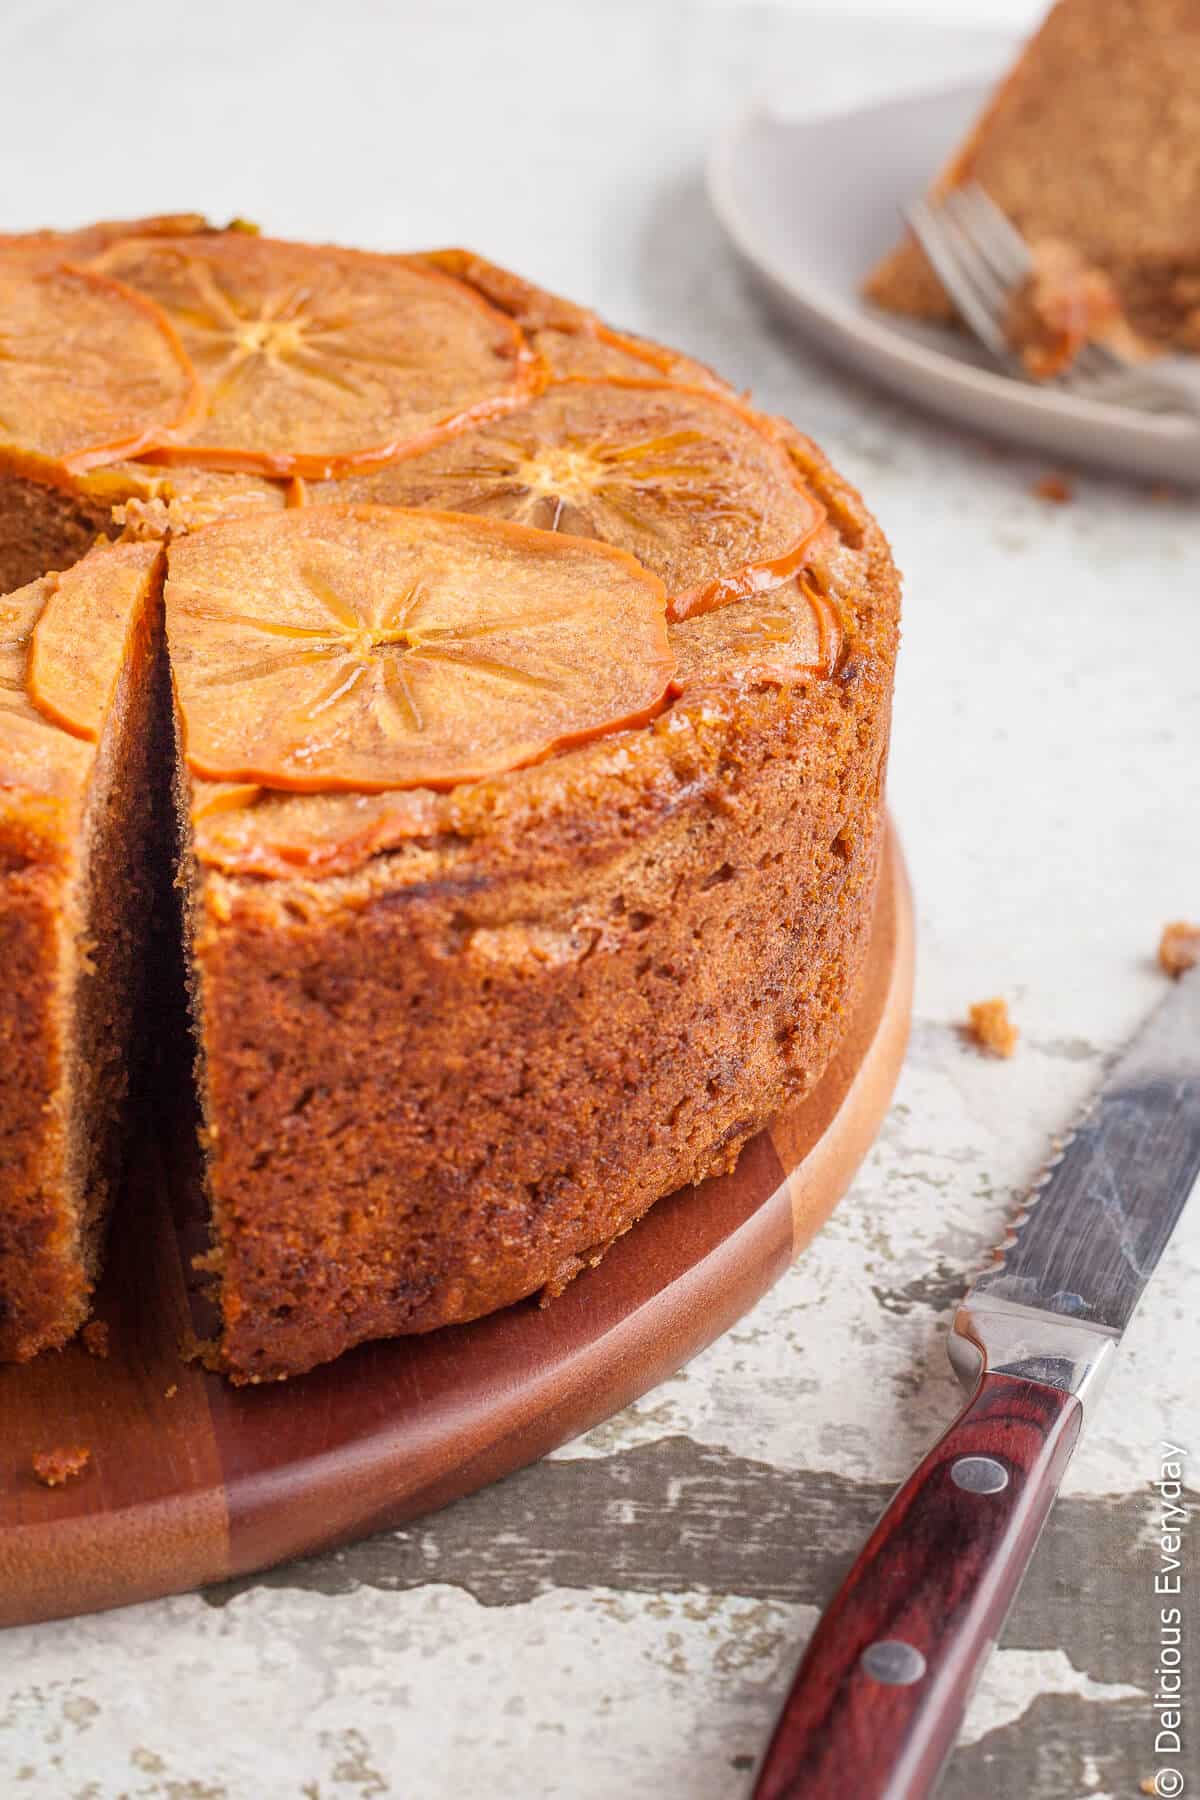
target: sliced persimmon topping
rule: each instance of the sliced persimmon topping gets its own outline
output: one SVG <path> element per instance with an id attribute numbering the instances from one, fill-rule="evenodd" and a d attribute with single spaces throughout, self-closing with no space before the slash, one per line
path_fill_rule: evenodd
<path id="1" fill-rule="evenodd" d="M 680 619 L 779 584 L 800 569 L 825 511 L 801 483 L 785 447 L 749 411 L 715 393 L 670 383 L 580 380 L 554 385 L 517 413 L 457 435 L 425 452 L 338 486 L 351 497 L 376 503 L 447 508 L 593 538 L 628 551 L 662 580 L 670 597 L 667 617 Z M 334 489 L 316 489 L 314 498 L 331 497 Z"/>
<path id="2" fill-rule="evenodd" d="M 193 849 L 201 861 L 232 872 L 284 876 L 303 874 L 318 876 L 349 872 L 376 855 L 399 848 L 417 837 L 434 837 L 446 827 L 446 813 L 454 804 L 452 796 L 422 788 L 379 793 L 286 793 L 250 786 L 210 783 L 194 777 L 192 797 Z"/>
<path id="3" fill-rule="evenodd" d="M 731 397 L 735 390 L 699 361 L 636 336 L 616 330 L 593 318 L 568 330 L 555 325 L 528 333 L 530 347 L 543 363 L 551 380 L 611 378 L 664 379 L 682 385 L 708 388 Z"/>
<path id="4" fill-rule="evenodd" d="M 175 333 L 153 305 L 104 276 L 66 266 L 34 267 L 25 251 L 0 249 L 0 455 L 77 472 L 122 455 L 133 455 L 187 418 L 195 402 L 195 379 Z"/>
<path id="5" fill-rule="evenodd" d="M 843 650 L 843 631 L 839 607 L 815 580 L 803 573 L 769 591 L 747 597 L 739 606 L 692 617 L 671 628 L 671 643 L 677 666 L 672 684 L 673 692 L 686 695 L 697 689 L 714 686 L 784 686 L 826 678 L 835 673 Z"/>
<path id="6" fill-rule="evenodd" d="M 85 766 L 89 752 L 86 746 L 58 729 L 34 707 L 27 690 L 27 669 L 31 637 L 53 588 L 53 578 L 43 578 L 0 598 L 0 791 L 13 788 L 49 796 Z"/>
<path id="7" fill-rule="evenodd" d="M 150 582 L 155 579 L 161 550 L 155 544 L 99 544 L 66 572 L 51 578 L 52 590 L 31 634 L 26 681 L 30 700 L 44 716 L 78 737 L 98 738 L 126 657 L 129 634 Z"/>
<path id="8" fill-rule="evenodd" d="M 204 409 L 196 423 L 159 446 L 165 459 L 279 475 L 327 476 L 354 467 L 372 466 L 465 420 L 494 415 L 525 397 L 537 377 L 519 326 L 467 286 L 405 258 L 283 242 L 232 232 L 188 239 L 164 237 L 115 244 L 94 264 L 155 302 L 176 328 L 203 385 Z"/>
<path id="9" fill-rule="evenodd" d="M 63 779 L 85 767 L 91 752 L 82 740 L 97 737 L 125 660 L 130 630 L 155 569 L 156 554 L 144 546 L 94 548 L 68 575 L 45 577 L 0 599 L 0 784 L 52 793 Z M 43 687 L 48 682 L 56 703 L 44 705 Z"/>
<path id="10" fill-rule="evenodd" d="M 86 263 L 118 241 L 135 237 L 196 235 L 216 230 L 203 215 L 195 212 L 140 217 L 128 220 L 104 220 L 71 230 L 41 229 L 26 233 L 0 234 L 0 251 L 7 257 L 24 256 L 34 265 L 51 266 L 64 262 L 75 264 Z"/>
<path id="11" fill-rule="evenodd" d="M 34 628 L 52 591 L 52 578 L 44 577 L 0 598 L 0 713 L 18 717 L 40 717 L 28 698 L 26 675 L 29 647 Z M 0 731 L 7 724 L 8 720 L 0 720 Z"/>
<path id="12" fill-rule="evenodd" d="M 444 788 L 534 762 L 555 750 L 652 717 L 662 704 L 671 674 L 662 583 L 617 549 L 502 522 L 367 506 L 320 506 L 211 526 L 171 545 L 166 600 L 168 638 L 189 766 L 207 779 L 303 791 Z"/>
<path id="13" fill-rule="evenodd" d="M 537 286 L 475 254 L 457 247 L 421 253 L 411 260 L 421 265 L 439 269 L 474 289 L 520 325 L 530 345 L 552 379 L 613 377 L 662 378 L 732 394 L 732 387 L 704 365 L 676 351 L 605 325 L 594 312 Z"/>

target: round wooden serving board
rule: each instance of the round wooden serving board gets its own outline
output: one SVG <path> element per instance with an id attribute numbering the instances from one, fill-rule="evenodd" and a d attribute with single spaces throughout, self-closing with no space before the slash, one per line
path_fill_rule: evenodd
<path id="1" fill-rule="evenodd" d="M 546 1309 L 530 1301 L 464 1327 L 367 1346 L 285 1384 L 238 1389 L 180 1358 L 179 1343 L 192 1324 L 192 1255 L 205 1245 L 189 1144 L 170 1168 L 148 1153 L 123 1200 L 124 1221 L 95 1309 L 109 1327 L 109 1355 L 95 1358 L 78 1343 L 23 1366 L 0 1367 L 0 1625 L 63 1617 L 182 1591 L 399 1524 L 503 1476 L 588 1428 L 649 1389 L 725 1331 L 781 1275 L 843 1196 L 887 1109 L 908 1037 L 913 957 L 911 905 L 899 847 L 888 836 L 865 994 L 838 1056 L 813 1094 L 747 1145 L 733 1174 L 668 1197 Z M 83 1476 L 52 1491 L 31 1474 L 34 1453 L 72 1445 L 90 1446 L 91 1462 Z M 128 1229 L 139 1205 L 145 1230 Z"/>

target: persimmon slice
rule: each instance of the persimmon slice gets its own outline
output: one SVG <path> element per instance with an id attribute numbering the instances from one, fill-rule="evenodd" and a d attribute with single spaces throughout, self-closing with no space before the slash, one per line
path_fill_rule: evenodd
<path id="1" fill-rule="evenodd" d="M 443 271 L 469 286 L 519 323 L 531 348 L 552 379 L 609 377 L 660 378 L 734 394 L 731 386 L 703 364 L 683 354 L 605 325 L 593 311 L 547 291 L 467 250 L 452 248 L 423 253 L 412 260 Z"/>
<path id="2" fill-rule="evenodd" d="M 64 262 L 81 264 L 97 256 L 117 241 L 134 237 L 194 235 L 215 230 L 202 214 L 179 213 L 124 220 L 104 220 L 71 230 L 42 229 L 24 233 L 0 234 L 0 250 L 8 257 L 24 257 L 33 265 L 52 266 Z"/>
<path id="3" fill-rule="evenodd" d="M 27 685 L 30 699 L 44 716 L 78 737 L 97 739 L 112 701 L 113 689 L 125 661 L 128 635 L 162 552 L 153 544 L 98 545 L 66 572 L 51 578 L 52 591 L 33 629 L 28 656 Z"/>
<path id="4" fill-rule="evenodd" d="M 620 550 L 502 522 L 367 506 L 322 506 L 213 525 L 171 545 L 166 594 L 168 638 L 189 766 L 205 778 L 303 791 L 446 787 L 534 762 L 554 750 L 653 716 L 663 701 L 672 671 L 661 583 Z"/>
<path id="5" fill-rule="evenodd" d="M 30 641 L 36 624 L 52 591 L 53 579 L 44 577 L 0 598 L 0 737 L 8 734 L 14 719 L 42 721 L 28 697 L 26 675 Z"/>
<path id="6" fill-rule="evenodd" d="M 800 482 L 786 450 L 746 409 L 715 393 L 665 382 L 580 380 L 551 386 L 521 411 L 466 432 L 371 475 L 339 484 L 352 498 L 378 503 L 451 509 L 584 536 L 625 549 L 662 580 L 670 597 L 668 618 L 681 619 L 778 584 L 797 572 L 825 512 Z"/>
<path id="7" fill-rule="evenodd" d="M 700 362 L 675 351 L 592 320 L 572 330 L 550 327 L 527 334 L 531 350 L 541 359 L 551 380 L 608 378 L 665 379 L 681 385 L 703 387 L 733 397 L 735 389 Z"/>
<path id="8" fill-rule="evenodd" d="M 190 366 L 172 329 L 155 308 L 107 277 L 67 266 L 35 267 L 24 250 L 0 251 L 0 453 L 53 463 L 73 474 L 122 455 L 133 455 L 186 418 L 195 402 L 195 384 Z"/>
<path id="9" fill-rule="evenodd" d="M 831 677 L 836 670 L 843 651 L 843 626 L 836 604 L 804 573 L 765 593 L 748 597 L 741 605 L 690 618 L 672 629 L 672 646 L 676 661 L 672 692 L 685 695 L 709 686 L 784 686 Z"/>
<path id="10" fill-rule="evenodd" d="M 67 788 L 84 771 L 90 753 L 89 747 L 53 726 L 34 706 L 27 692 L 27 664 L 32 633 L 52 590 L 52 578 L 43 578 L 0 598 L 0 806 L 5 801 L 5 789 L 48 797 Z"/>
<path id="11" fill-rule="evenodd" d="M 193 849 L 202 862 L 233 872 L 281 876 L 338 874 L 352 871 L 376 855 L 397 848 L 416 837 L 435 836 L 446 827 L 446 810 L 455 804 L 450 796 L 425 789 L 373 793 L 297 794 L 234 784 L 210 783 L 194 779 L 192 802 Z"/>
<path id="12" fill-rule="evenodd" d="M 502 411 L 527 393 L 535 377 L 519 326 L 462 283 L 404 258 L 282 242 L 235 232 L 187 239 L 164 237 L 115 244 L 93 264 L 151 299 L 173 323 L 200 377 L 206 402 L 198 422 L 159 448 L 164 458 L 279 475 L 323 476 L 387 460 L 409 444 L 456 423 Z"/>

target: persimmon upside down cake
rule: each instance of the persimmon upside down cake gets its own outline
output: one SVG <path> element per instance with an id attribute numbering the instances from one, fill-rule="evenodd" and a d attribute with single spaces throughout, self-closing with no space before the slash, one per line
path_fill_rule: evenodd
<path id="1" fill-rule="evenodd" d="M 822 1075 L 857 997 L 877 882 L 898 606 L 897 576 L 879 527 L 809 439 L 752 409 L 711 372 L 460 251 L 405 257 L 283 243 L 183 216 L 0 240 L 0 572 L 12 593 L 0 603 L 0 1111 L 0 1356 L 21 1359 L 67 1340 L 85 1320 L 118 1179 L 127 1073 L 147 1004 L 137 985 L 154 894 L 178 886 L 221 1331 L 214 1360 L 238 1382 L 294 1375 L 369 1337 L 430 1330 L 562 1285 L 665 1193 L 732 1166 L 745 1140 Z M 154 826 L 173 805 L 177 844 Z"/>

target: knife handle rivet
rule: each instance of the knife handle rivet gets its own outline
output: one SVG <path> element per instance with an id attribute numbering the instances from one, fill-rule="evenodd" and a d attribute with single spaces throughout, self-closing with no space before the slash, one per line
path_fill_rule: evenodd
<path id="1" fill-rule="evenodd" d="M 957 1459 L 952 1465 L 950 1471 L 951 1478 L 958 1487 L 967 1492 L 983 1495 L 1001 1492 L 1009 1484 L 1009 1473 L 997 1460 L 984 1456 L 965 1456 Z"/>
<path id="2" fill-rule="evenodd" d="M 926 1660 L 920 1651 L 901 1640 L 877 1640 L 864 1650 L 860 1659 L 860 1666 L 869 1677 L 884 1684 L 901 1686 L 910 1685 L 920 1680 L 926 1672 Z"/>

